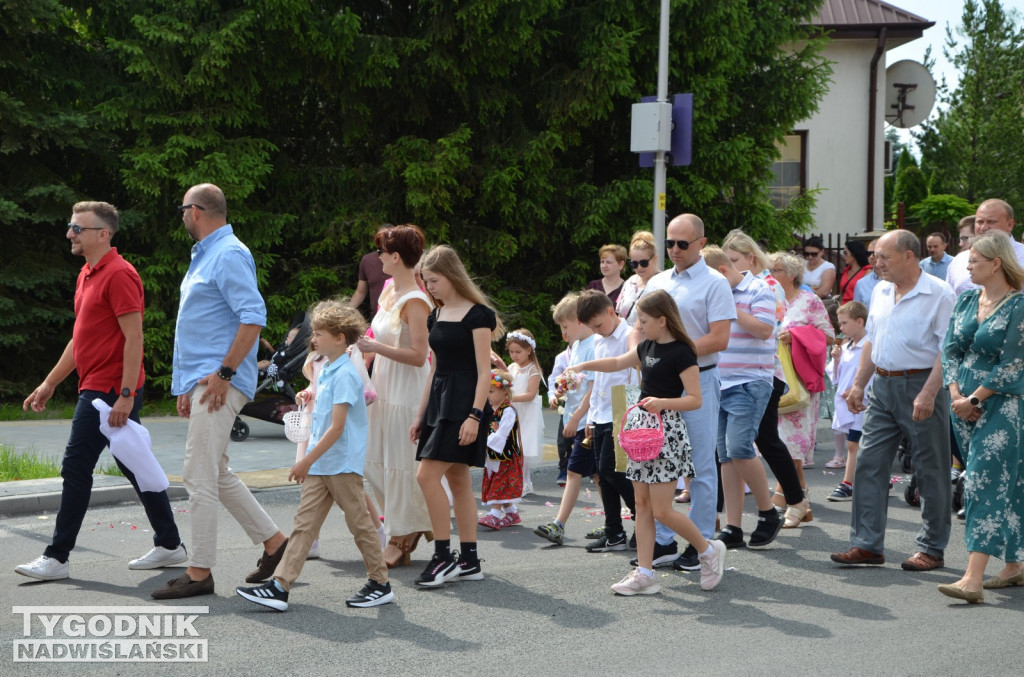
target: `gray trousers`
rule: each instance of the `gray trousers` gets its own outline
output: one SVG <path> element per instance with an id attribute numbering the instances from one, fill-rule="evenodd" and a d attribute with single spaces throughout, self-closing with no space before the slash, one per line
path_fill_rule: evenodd
<path id="1" fill-rule="evenodd" d="M 852 509 L 851 545 L 876 553 L 883 553 L 889 494 L 890 469 L 902 437 L 908 438 L 911 449 L 911 457 L 921 497 L 922 527 L 916 538 L 917 550 L 941 558 L 950 536 L 952 487 L 950 479 L 951 453 L 949 443 L 949 392 L 942 388 L 936 397 L 933 414 L 924 421 L 913 421 L 913 401 L 927 380 L 929 372 L 903 377 L 884 377 L 876 375 L 871 387 L 863 423 L 863 433 L 857 458 Z"/>

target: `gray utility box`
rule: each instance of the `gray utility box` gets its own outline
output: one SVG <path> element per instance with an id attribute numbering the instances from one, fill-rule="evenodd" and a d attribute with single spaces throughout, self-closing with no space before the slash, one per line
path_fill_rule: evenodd
<path id="1" fill-rule="evenodd" d="M 672 104 L 665 102 L 647 102 L 632 104 L 630 151 L 636 153 L 655 152 L 662 151 L 669 152 L 671 148 L 672 118 Z"/>

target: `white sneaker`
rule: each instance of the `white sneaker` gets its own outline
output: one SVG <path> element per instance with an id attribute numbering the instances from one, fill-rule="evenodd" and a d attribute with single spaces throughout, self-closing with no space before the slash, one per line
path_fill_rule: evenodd
<path id="1" fill-rule="evenodd" d="M 314 540 L 306 557 L 306 560 L 320 559 L 320 550 L 319 539 Z"/>
<path id="2" fill-rule="evenodd" d="M 701 567 L 701 574 L 700 587 L 704 590 L 710 590 L 716 587 L 723 577 L 724 567 L 724 558 L 727 547 L 721 540 L 709 540 L 712 550 L 711 554 L 703 554 L 699 555 L 699 559 Z"/>
<path id="3" fill-rule="evenodd" d="M 69 562 L 62 563 L 55 559 L 45 556 L 41 556 L 36 559 L 26 564 L 19 565 L 15 569 L 16 573 L 35 579 L 45 581 L 65 579 L 69 577 Z"/>
<path id="4" fill-rule="evenodd" d="M 660 592 L 660 586 L 653 577 L 649 577 L 640 573 L 639 569 L 634 569 L 630 574 L 617 583 L 611 586 L 612 591 L 620 595 L 626 596 L 639 595 L 648 595 Z"/>
<path id="5" fill-rule="evenodd" d="M 133 570 L 146 570 L 179 565 L 188 563 L 189 556 L 183 544 L 179 544 L 177 548 L 172 550 L 160 546 L 156 546 L 143 556 L 129 562 L 128 567 Z"/>

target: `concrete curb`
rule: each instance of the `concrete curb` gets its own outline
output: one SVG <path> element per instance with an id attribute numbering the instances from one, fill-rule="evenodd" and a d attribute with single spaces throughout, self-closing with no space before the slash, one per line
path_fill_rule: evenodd
<path id="1" fill-rule="evenodd" d="M 59 509 L 61 500 L 61 491 L 57 490 L 0 497 L 0 517 L 7 517 L 38 513 L 55 512 Z M 91 493 L 89 507 L 93 507 L 114 505 L 122 503 L 137 502 L 138 498 L 133 487 L 125 479 L 123 485 L 115 486 L 94 487 Z M 171 485 L 167 491 L 169 498 L 175 500 L 188 497 L 188 493 L 182 485 Z"/>

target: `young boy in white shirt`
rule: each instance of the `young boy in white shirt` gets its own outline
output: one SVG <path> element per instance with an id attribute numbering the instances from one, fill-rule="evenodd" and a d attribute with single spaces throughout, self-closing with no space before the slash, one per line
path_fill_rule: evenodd
<path id="1" fill-rule="evenodd" d="M 635 547 L 635 534 L 628 544 L 621 516 L 621 503 L 624 503 L 635 516 L 635 503 L 632 483 L 623 472 L 616 472 L 615 446 L 613 436 L 613 421 L 611 391 L 613 386 L 638 382 L 634 369 L 626 369 L 616 372 L 595 374 L 586 422 L 593 426 L 593 448 L 596 454 L 598 476 L 605 516 L 605 534 L 585 548 L 589 552 L 595 553 L 624 550 L 629 546 Z M 576 310 L 578 319 L 596 334 L 594 341 L 594 359 L 619 356 L 629 352 L 629 337 L 632 330 L 626 322 L 616 314 L 611 300 L 604 294 L 595 290 L 587 290 L 580 295 Z"/>
<path id="2" fill-rule="evenodd" d="M 594 447 L 583 445 L 586 435 L 586 424 L 594 382 L 594 372 L 583 372 L 584 380 L 576 389 L 567 391 L 562 420 L 564 438 L 572 440 L 572 446 L 568 461 L 566 483 L 557 517 L 554 521 L 535 528 L 533 533 L 561 546 L 564 536 L 564 527 L 577 502 L 583 477 L 592 477 L 598 482 L 596 458 Z M 559 303 L 552 307 L 553 318 L 570 344 L 570 357 L 566 366 L 557 372 L 556 377 L 577 364 L 594 358 L 595 337 L 592 330 L 578 319 L 577 306 L 580 293 L 574 292 L 565 296 Z"/>

